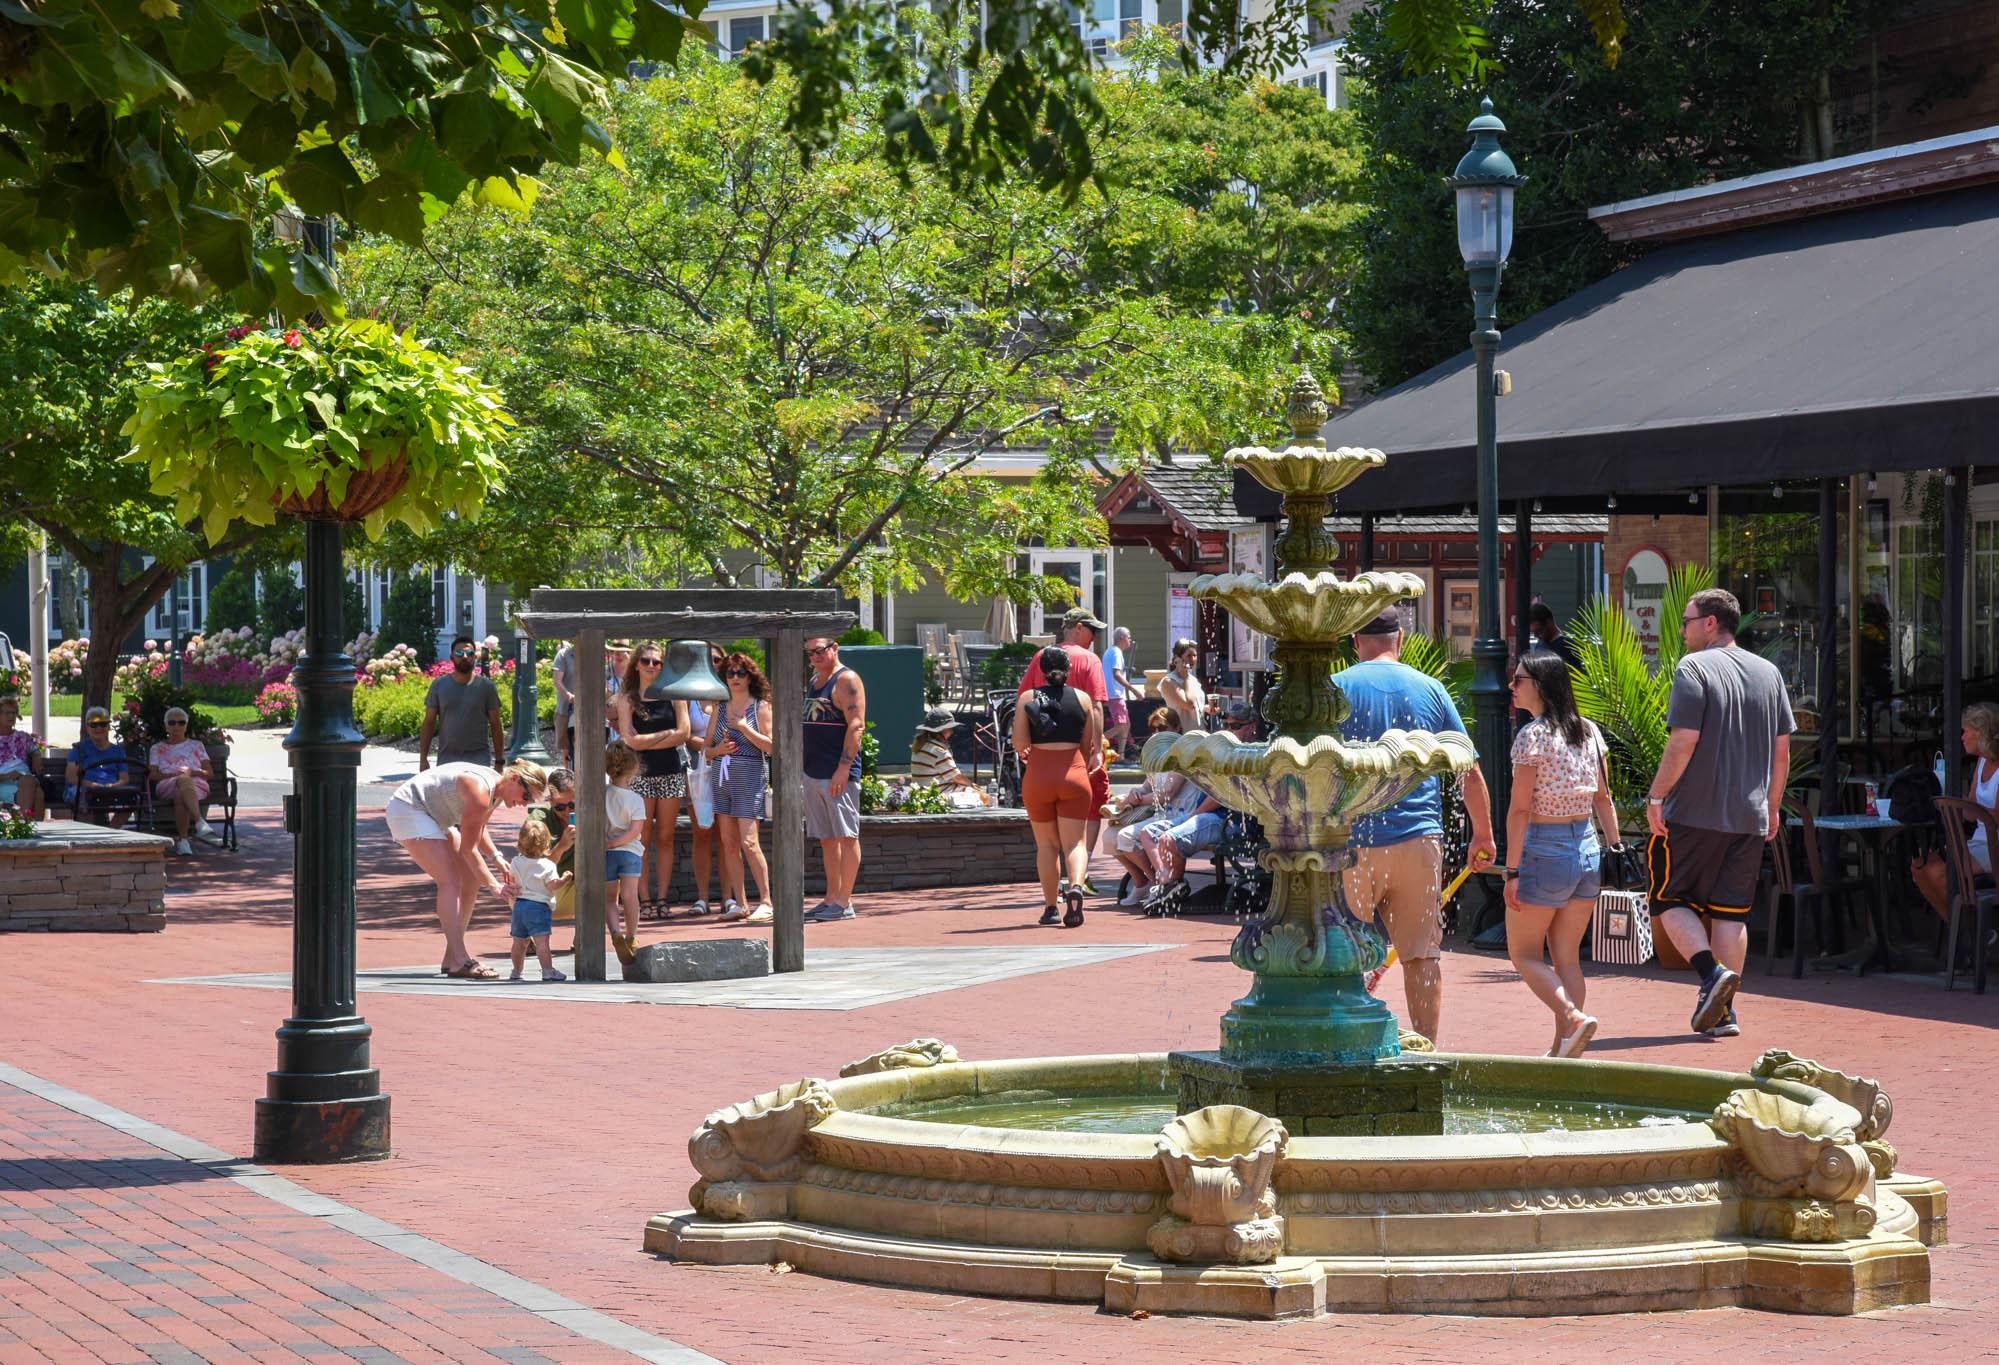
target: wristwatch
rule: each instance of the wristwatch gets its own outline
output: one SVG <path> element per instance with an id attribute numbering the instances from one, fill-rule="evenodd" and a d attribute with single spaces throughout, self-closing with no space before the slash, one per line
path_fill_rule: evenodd
<path id="1" fill-rule="evenodd" d="M 1646 802 L 1648 806 L 1663 806 L 1666 798 L 1647 795 Z"/>
<path id="2" fill-rule="evenodd" d="M 1517 880 L 1520 876 L 1520 872 L 1518 868 L 1509 867 L 1503 870 L 1503 874 L 1504 880 L 1509 881 Z"/>

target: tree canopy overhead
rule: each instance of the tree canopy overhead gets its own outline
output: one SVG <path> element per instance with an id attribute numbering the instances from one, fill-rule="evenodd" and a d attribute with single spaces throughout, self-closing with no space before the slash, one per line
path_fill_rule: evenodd
<path id="1" fill-rule="evenodd" d="M 885 127 L 861 119 L 806 165 L 781 136 L 789 89 L 756 87 L 734 68 L 704 63 L 617 94 L 609 123 L 625 159 L 551 174 L 527 217 L 467 205 L 444 216 L 421 253 L 377 242 L 348 257 L 355 302 L 436 331 L 483 366 L 518 419 L 508 488 L 459 539 L 468 568 L 518 585 L 557 580 L 563 554 L 660 580 L 687 574 L 730 582 L 751 561 L 781 584 L 905 589 L 934 571 L 959 595 L 1040 593 L 1014 565 L 1021 542 L 1101 543 L 1093 496 L 1103 473 L 1175 449 L 1216 450 L 1271 427 L 1294 354 L 1325 370 L 1332 348 L 1322 331 L 1337 245 L 1310 243 L 1311 230 L 1343 211 L 1327 188 L 1304 188 L 1213 143 L 1217 127 L 1248 120 L 1252 101 L 1273 99 L 1286 126 L 1321 127 L 1328 111 L 1308 93 L 1234 90 L 1243 107 L 1147 70 L 1102 85 L 1108 128 L 1098 153 L 1122 173 L 1069 208 L 1020 174 L 994 185 L 952 186 L 947 175 L 919 168 L 902 181 L 879 155 Z M 1240 209 L 1253 175 L 1271 180 L 1257 210 L 1236 213 L 1241 245 L 1230 259 L 1208 230 L 1218 205 Z M 1025 448 L 1049 455 L 1034 479 L 983 477 L 980 456 Z M 1292 275 L 1271 270 L 1272 245 L 1254 230 L 1274 220 L 1301 239 Z M 540 530 L 531 553 L 485 534 L 495 522 Z M 1212 183 L 1188 189 L 1194 163 Z"/>
<path id="2" fill-rule="evenodd" d="M 282 201 L 412 243 L 460 196 L 519 207 L 531 199 L 539 169 L 615 152 L 603 120 L 605 90 L 635 63 L 675 63 L 690 34 L 706 39 L 701 0 L 522 0 L 497 8 L 464 0 L 0 0 L 0 284 L 31 270 L 187 301 L 220 292 L 248 310 L 334 308 L 335 283 L 309 251 L 271 239 L 261 226 Z M 786 79 L 782 135 L 807 152 L 829 147 L 856 115 L 879 126 L 878 154 L 897 167 L 936 166 L 955 187 L 1021 176 L 1072 197 L 1098 173 L 1091 134 L 1104 120 L 1093 64 L 1067 0 L 935 0 L 940 41 L 911 45 L 897 36 L 909 17 L 898 0 L 827 0 L 780 8 L 769 37 L 745 62 L 756 80 Z M 1236 0 L 1189 0 L 1184 60 L 1219 59 L 1232 70 L 1266 70 L 1303 51 L 1311 25 L 1331 26 L 1340 0 L 1277 0 L 1261 19 L 1243 20 Z M 1488 66 L 1481 0 L 1376 0 L 1385 34 L 1410 68 L 1472 78 Z M 1623 19 L 1617 0 L 1571 0 L 1612 56 Z M 968 88 L 964 72 L 991 71 Z"/>

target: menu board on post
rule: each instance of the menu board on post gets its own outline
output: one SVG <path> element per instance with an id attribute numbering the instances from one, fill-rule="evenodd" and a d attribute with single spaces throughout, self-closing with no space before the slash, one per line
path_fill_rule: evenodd
<path id="1" fill-rule="evenodd" d="M 1274 523 L 1266 522 L 1234 528 L 1230 534 L 1230 564 L 1232 572 L 1268 579 L 1274 551 Z M 1267 671 L 1270 667 L 1269 638 L 1249 628 L 1231 616 L 1229 638 L 1229 668 L 1238 671 Z"/>
<path id="2" fill-rule="evenodd" d="M 1637 550 L 1626 563 L 1622 583 L 1625 608 L 1635 626 L 1648 666 L 1657 665 L 1661 635 L 1663 603 L 1670 566 L 1658 550 L 1647 547 Z"/>

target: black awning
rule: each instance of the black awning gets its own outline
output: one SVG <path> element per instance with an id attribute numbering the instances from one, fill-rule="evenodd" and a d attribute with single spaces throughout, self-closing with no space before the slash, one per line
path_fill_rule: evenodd
<path id="1" fill-rule="evenodd" d="M 1999 463 L 1999 185 L 1982 187 L 1672 244 L 1504 332 L 1497 364 L 1512 376 L 1513 393 L 1498 400 L 1500 497 L 1592 502 L 1611 494 L 1678 494 L 1704 486 Z M 1476 499 L 1473 360 L 1468 350 L 1326 424 L 1327 445 L 1379 448 L 1391 455 L 1385 469 L 1362 477 L 1338 495 L 1338 514 L 1457 508 Z M 1245 516 L 1275 512 L 1275 498 L 1244 498 L 1237 499 Z"/>

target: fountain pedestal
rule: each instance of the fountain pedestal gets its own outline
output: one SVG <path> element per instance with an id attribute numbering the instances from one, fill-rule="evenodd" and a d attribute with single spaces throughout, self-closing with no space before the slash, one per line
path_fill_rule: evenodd
<path id="1" fill-rule="evenodd" d="M 1179 1085 L 1177 1109 L 1184 1114 L 1212 1105 L 1230 1104 L 1278 1118 L 1294 1134 L 1305 1136 L 1434 1135 L 1443 1133 L 1444 1089 L 1453 1067 L 1433 1054 L 1407 1054 L 1363 1064 L 1339 1066 L 1305 1058 L 1236 1059 L 1216 1050 L 1169 1053 L 1169 1065 Z"/>

